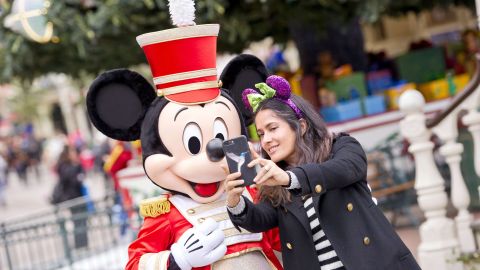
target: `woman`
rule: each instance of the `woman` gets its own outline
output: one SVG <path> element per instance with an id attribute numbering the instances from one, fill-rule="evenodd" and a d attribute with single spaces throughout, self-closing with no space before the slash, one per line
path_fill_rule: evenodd
<path id="1" fill-rule="evenodd" d="M 332 136 L 319 116 L 303 99 L 290 94 L 290 88 L 287 81 L 277 76 L 270 76 L 265 84 L 256 85 L 264 95 L 258 94 L 250 88 L 244 91 L 244 102 L 255 111 L 255 120 L 264 158 L 256 158 L 247 166 L 254 166 L 258 164 L 262 167 L 253 181 L 259 186 L 258 203 L 254 204 L 241 195 L 245 187 L 239 187 L 244 181 L 240 179 L 240 173 L 230 174 L 227 178 L 227 204 L 231 220 L 236 225 L 253 232 L 260 232 L 279 226 L 283 261 L 285 269 L 351 269 L 358 270 L 387 269 L 391 270 L 420 269 L 414 258 L 372 199 L 366 180 L 367 163 L 365 153 L 357 141 L 346 134 Z"/>
<path id="2" fill-rule="evenodd" d="M 82 197 L 83 195 L 82 188 L 85 175 L 84 171 L 79 161 L 78 155 L 76 151 L 73 147 L 65 146 L 59 157 L 56 167 L 56 171 L 58 175 L 58 182 L 54 189 L 52 199 L 52 203 L 57 204 L 66 201 Z M 87 224 L 87 207 L 86 203 L 82 201 L 78 201 L 72 205 L 70 209 L 74 226 L 74 244 L 75 248 L 83 248 L 88 247 Z"/>

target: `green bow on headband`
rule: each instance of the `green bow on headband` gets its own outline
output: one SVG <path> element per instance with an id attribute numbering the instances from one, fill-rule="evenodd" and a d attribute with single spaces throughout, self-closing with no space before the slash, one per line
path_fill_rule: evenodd
<path id="1" fill-rule="evenodd" d="M 249 94 L 248 93 L 247 98 L 251 107 L 252 107 L 253 112 L 256 112 L 260 103 L 275 96 L 276 92 L 276 90 L 272 88 L 265 83 L 257 83 L 259 84 L 255 84 L 255 87 L 259 89 L 262 94 L 258 93 L 254 94 L 255 93 Z"/>

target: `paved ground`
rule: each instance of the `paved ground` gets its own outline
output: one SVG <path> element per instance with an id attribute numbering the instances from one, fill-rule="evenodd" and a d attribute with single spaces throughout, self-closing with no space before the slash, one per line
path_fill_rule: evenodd
<path id="1" fill-rule="evenodd" d="M 0 206 L 0 222 L 26 216 L 47 209 L 51 208 L 49 201 L 50 196 L 57 179 L 56 175 L 50 170 L 45 167 L 40 167 L 40 177 L 37 177 L 35 173 L 32 171 L 28 173 L 28 184 L 26 185 L 20 182 L 16 174 L 11 172 L 9 175 L 9 180 L 6 192 L 7 207 Z M 87 177 L 86 183 L 93 199 L 102 197 L 105 193 L 105 186 L 102 178 L 98 175 L 92 175 Z"/>
<path id="2" fill-rule="evenodd" d="M 397 232 L 406 245 L 417 259 L 418 259 L 417 249 L 419 244 L 420 244 L 420 237 L 419 233 L 418 228 L 414 227 L 409 227 L 411 228 L 407 228 L 397 229 Z"/>
<path id="3" fill-rule="evenodd" d="M 14 237 L 10 237 L 9 254 L 5 249 L 4 245 L 0 246 L 0 269 L 9 269 L 7 263 L 7 253 L 10 264 L 19 259 L 21 254 L 25 269 L 43 269 L 43 267 L 50 269 L 52 263 L 60 263 L 65 256 L 65 243 L 58 232 L 55 225 L 49 224 L 54 219 L 51 215 L 53 208 L 48 201 L 57 180 L 56 175 L 43 166 L 40 170 L 39 178 L 34 172 L 29 172 L 27 185 L 21 183 L 15 173 L 9 174 L 9 183 L 6 191 L 7 207 L 0 206 L 0 224 L 4 221 L 13 221 L 22 218 L 22 225 L 26 222 L 23 217 L 32 217 L 26 220 L 41 220 L 41 226 L 36 228 L 32 227 L 27 231 L 16 233 Z M 76 270 L 90 269 L 94 270 L 107 269 L 122 269 L 127 259 L 127 243 L 118 243 L 116 248 L 105 251 L 105 247 L 110 247 L 113 237 L 117 234 L 114 227 L 109 223 L 109 219 L 104 215 L 99 214 L 94 217 L 90 217 L 89 222 L 93 225 L 88 232 L 89 248 L 99 252 L 89 260 L 85 259 L 80 260 L 73 266 L 67 269 Z M 103 178 L 98 175 L 88 175 L 85 182 L 89 189 L 92 199 L 101 199 L 105 193 L 105 184 Z M 66 221 L 65 226 L 68 242 L 73 246 L 73 232 L 74 227 L 72 221 Z M 69 250 L 73 256 L 82 258 L 86 254 L 86 249 L 73 249 Z M 36 233 L 37 238 L 24 241 L 32 236 L 32 232 Z M 37 264 L 34 268 L 30 268 L 32 263 Z"/>

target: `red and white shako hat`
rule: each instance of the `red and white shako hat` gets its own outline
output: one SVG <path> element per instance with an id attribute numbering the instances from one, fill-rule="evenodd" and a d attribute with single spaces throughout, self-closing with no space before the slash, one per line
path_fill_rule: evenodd
<path id="1" fill-rule="evenodd" d="M 171 101 L 182 104 L 197 104 L 206 103 L 215 99 L 220 95 L 219 83 L 217 79 L 216 60 L 216 43 L 219 30 L 219 24 L 194 25 L 194 14 L 195 10 L 193 1 L 187 0 L 174 0 L 169 2 L 171 16 L 173 23 L 177 28 L 143 34 L 137 37 L 137 41 L 144 51 L 150 66 L 158 95 L 162 96 Z"/>

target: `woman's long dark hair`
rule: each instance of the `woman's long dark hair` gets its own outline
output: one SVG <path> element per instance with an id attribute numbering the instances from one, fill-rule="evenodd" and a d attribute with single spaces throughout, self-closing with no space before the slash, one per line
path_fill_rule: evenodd
<path id="1" fill-rule="evenodd" d="M 292 94 L 291 99 L 298 108 L 302 111 L 303 115 L 302 119 L 306 121 L 306 130 L 303 136 L 300 122 L 293 110 L 287 105 L 278 99 L 273 98 L 263 101 L 259 106 L 255 114 L 255 117 L 261 110 L 271 110 L 280 118 L 287 122 L 290 127 L 294 131 L 296 136 L 295 145 L 296 164 L 288 164 L 284 161 L 277 163 L 281 168 L 286 169 L 300 165 L 311 163 L 320 163 L 328 159 L 331 150 L 332 136 L 328 131 L 324 121 L 311 105 L 307 101 L 300 97 Z M 262 185 L 259 189 L 259 200 L 268 200 L 276 207 L 290 201 L 290 193 L 284 188 L 279 186 L 271 187 Z M 268 155 L 262 148 L 262 153 L 264 157 L 268 157 Z"/>

